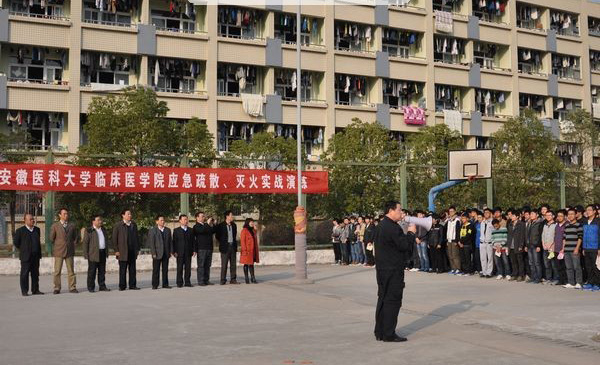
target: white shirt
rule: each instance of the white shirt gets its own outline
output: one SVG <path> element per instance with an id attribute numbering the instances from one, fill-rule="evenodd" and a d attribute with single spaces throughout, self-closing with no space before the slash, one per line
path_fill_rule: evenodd
<path id="1" fill-rule="evenodd" d="M 160 226 L 157 226 L 161 233 L 163 232 L 165 227 L 163 225 L 162 229 Z"/>
<path id="2" fill-rule="evenodd" d="M 102 230 L 103 229 L 94 227 L 98 235 L 99 243 L 99 249 L 101 250 L 106 249 L 105 238 Z"/>
<path id="3" fill-rule="evenodd" d="M 181 228 L 185 231 L 187 231 L 188 227 L 189 226 L 181 226 Z"/>
<path id="4" fill-rule="evenodd" d="M 455 241 L 456 237 L 455 233 L 456 229 L 456 222 L 458 221 L 458 217 L 455 216 L 455 217 L 448 220 L 447 225 L 447 240 L 450 242 Z"/>
<path id="5" fill-rule="evenodd" d="M 31 232 L 35 231 L 34 230 L 34 226 L 30 227 L 26 225 L 27 229 Z"/>
<path id="6" fill-rule="evenodd" d="M 128 221 L 123 221 L 125 225 L 126 224 L 128 226 L 132 225 L 131 224 L 131 221 L 127 222 Z"/>

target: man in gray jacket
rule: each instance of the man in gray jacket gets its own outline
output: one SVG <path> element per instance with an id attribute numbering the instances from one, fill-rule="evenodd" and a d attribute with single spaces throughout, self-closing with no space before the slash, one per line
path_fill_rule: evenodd
<path id="1" fill-rule="evenodd" d="M 165 220 L 163 215 L 158 215 L 155 220 L 156 225 L 149 230 L 147 237 L 147 245 L 150 249 L 153 260 L 152 281 L 152 289 L 157 289 L 159 284 L 159 274 L 162 265 L 162 287 L 166 289 L 170 289 L 168 281 L 168 265 L 172 250 L 172 239 L 171 230 L 165 226 Z"/>
<path id="2" fill-rule="evenodd" d="M 106 263 L 108 255 L 108 250 L 107 243 L 109 238 L 105 230 L 102 226 L 102 218 L 99 214 L 92 217 L 92 226 L 85 230 L 83 240 L 83 252 L 84 258 L 88 260 L 87 288 L 89 292 L 95 292 L 95 287 L 96 271 L 97 273 L 99 291 L 111 291 L 106 286 L 105 281 Z"/>
<path id="3" fill-rule="evenodd" d="M 480 223 L 480 249 L 481 275 L 485 277 L 490 278 L 492 274 L 493 270 L 493 259 L 494 251 L 492 245 L 492 232 L 494 228 L 492 224 L 492 212 L 489 208 L 485 208 L 484 213 L 483 219 Z"/>

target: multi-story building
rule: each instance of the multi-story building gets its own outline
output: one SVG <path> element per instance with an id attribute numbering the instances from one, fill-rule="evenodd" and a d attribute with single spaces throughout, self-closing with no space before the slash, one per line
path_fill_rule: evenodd
<path id="1" fill-rule="evenodd" d="M 235 6 L 195 5 L 183 0 L 1 0 L 0 19 L 0 119 L 8 121 L 0 127 L 30 128 L 36 146 L 75 151 L 85 139 L 83 128 L 90 99 L 135 84 L 153 87 L 170 108 L 168 117 L 184 120 L 196 117 L 204 120 L 215 138 L 215 147 L 224 152 L 233 139 L 249 139 L 256 130 L 267 130 L 295 138 L 295 84 L 302 83 L 302 108 L 303 139 L 310 154 L 318 156 L 335 130 L 348 126 L 354 117 L 386 126 L 398 140 L 420 128 L 404 122 L 403 106 L 418 106 L 425 110 L 427 125 L 445 123 L 445 110 L 454 110 L 452 125 L 464 135 L 468 147 L 483 147 L 489 135 L 500 128 L 508 116 L 518 115 L 523 108 L 532 108 L 557 134 L 570 109 L 581 108 L 591 111 L 600 87 L 600 5 L 587 0 L 390 0 L 388 5 L 312 5 L 302 7 L 302 76 L 295 75 L 296 5 Z"/>

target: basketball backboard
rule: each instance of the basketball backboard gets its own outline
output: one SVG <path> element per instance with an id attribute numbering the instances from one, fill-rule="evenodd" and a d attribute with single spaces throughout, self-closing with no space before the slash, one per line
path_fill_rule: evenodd
<path id="1" fill-rule="evenodd" d="M 477 150 L 452 150 L 448 152 L 448 161 L 447 176 L 448 180 L 486 179 L 492 178 L 492 149 L 479 149 Z"/>

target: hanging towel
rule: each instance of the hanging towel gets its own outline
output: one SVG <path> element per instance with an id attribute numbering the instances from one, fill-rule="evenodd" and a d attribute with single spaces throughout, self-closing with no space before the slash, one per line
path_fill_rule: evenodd
<path id="1" fill-rule="evenodd" d="M 453 32 L 453 17 L 452 13 L 443 11 L 435 10 L 435 29 L 442 32 L 449 33 Z"/>
<path id="2" fill-rule="evenodd" d="M 251 116 L 256 117 L 263 115 L 263 96 L 261 95 L 253 94 L 241 93 L 240 96 L 242 100 L 242 105 L 244 112 Z"/>
<path id="3" fill-rule="evenodd" d="M 593 114 L 593 118 L 600 118 L 600 103 L 594 103 L 592 104 Z"/>
<path id="4" fill-rule="evenodd" d="M 425 116 L 425 112 L 422 108 L 410 106 L 403 106 L 404 120 L 405 124 L 412 125 L 425 125 L 426 123 Z"/>
<path id="5" fill-rule="evenodd" d="M 463 126 L 462 115 L 459 111 L 453 110 L 443 110 L 444 116 L 444 123 L 448 126 L 451 131 L 455 131 L 459 132 L 462 136 Z"/>
<path id="6" fill-rule="evenodd" d="M 292 91 L 295 91 L 297 86 L 297 76 L 295 71 L 294 71 L 291 78 L 291 83 Z"/>
<path id="7" fill-rule="evenodd" d="M 159 60 L 157 59 L 155 64 L 154 77 L 154 85 L 157 86 L 158 86 L 160 70 L 159 69 Z"/>

